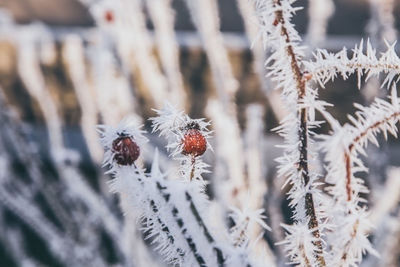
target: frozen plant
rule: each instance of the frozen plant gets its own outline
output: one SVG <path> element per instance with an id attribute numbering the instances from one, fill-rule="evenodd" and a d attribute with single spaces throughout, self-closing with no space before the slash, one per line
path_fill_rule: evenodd
<path id="1" fill-rule="evenodd" d="M 125 214 L 136 213 L 146 238 L 151 240 L 151 242 L 168 263 L 181 266 L 260 266 L 252 256 L 249 249 L 250 241 L 248 231 L 252 228 L 254 223 L 258 223 L 265 229 L 269 229 L 263 220 L 263 210 L 252 211 L 248 210 L 241 211 L 235 208 L 231 216 L 236 225 L 229 231 L 225 229 L 217 229 L 208 215 L 209 201 L 204 191 L 204 182 L 202 176 L 207 166 L 200 158 L 209 146 L 208 140 L 210 133 L 206 127 L 210 124 L 202 119 L 192 119 L 181 111 L 178 111 L 168 104 L 161 110 L 156 110 L 158 117 L 152 118 L 153 124 L 153 131 L 159 131 L 160 135 L 168 137 L 168 148 L 171 152 L 171 156 L 180 161 L 181 166 L 178 179 L 167 180 L 166 175 L 161 172 L 158 162 L 158 152 L 156 151 L 150 172 L 137 166 L 136 161 L 140 154 L 140 147 L 146 140 L 142 131 L 126 120 L 121 122 L 117 128 L 105 126 L 100 126 L 101 140 L 105 150 L 104 164 L 108 166 L 113 177 L 111 184 L 112 191 L 119 194 L 122 208 Z"/>
<path id="2" fill-rule="evenodd" d="M 364 148 L 369 141 L 377 144 L 376 135 L 381 132 L 386 136 L 388 132 L 396 136 L 397 124 L 400 115 L 396 88 L 394 79 L 398 74 L 399 59 L 394 50 L 394 45 L 388 45 L 388 50 L 378 59 L 375 51 L 369 41 L 365 54 L 363 42 L 353 50 L 353 57 L 348 59 L 346 47 L 336 55 L 320 49 L 315 54 L 315 60 L 305 61 L 305 47 L 300 46 L 300 37 L 290 20 L 299 8 L 291 6 L 296 1 L 284 0 L 254 0 L 264 45 L 272 53 L 266 62 L 269 74 L 281 90 L 281 95 L 289 113 L 276 130 L 285 138 L 284 155 L 278 159 L 280 164 L 279 174 L 287 177 L 287 182 L 291 187 L 289 193 L 290 205 L 293 209 L 294 225 L 283 225 L 287 233 L 286 239 L 282 242 L 292 263 L 299 266 L 358 266 L 364 253 L 376 254 L 367 236 L 372 226 L 369 222 L 366 201 L 361 195 L 369 192 L 363 180 L 356 176 L 358 172 L 367 170 L 358 155 L 365 154 Z M 330 104 L 318 99 L 318 83 L 322 88 L 330 80 L 335 79 L 339 74 L 345 79 L 352 73 L 357 74 L 359 88 L 363 74 L 367 75 L 366 79 L 381 73 L 387 73 L 383 85 L 393 85 L 392 90 L 391 103 L 378 98 L 368 108 L 358 104 L 355 117 L 349 116 L 350 124 L 340 125 L 326 109 Z M 328 136 L 317 136 L 314 131 L 323 121 L 316 121 L 315 116 L 318 111 L 333 129 Z M 313 165 L 318 165 L 317 152 L 319 148 L 325 153 L 326 169 L 325 183 L 320 182 L 322 176 Z M 327 187 L 321 187 L 326 183 Z"/>

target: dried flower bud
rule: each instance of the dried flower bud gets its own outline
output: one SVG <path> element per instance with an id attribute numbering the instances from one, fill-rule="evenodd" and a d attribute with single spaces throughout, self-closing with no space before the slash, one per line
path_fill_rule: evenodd
<path id="1" fill-rule="evenodd" d="M 112 144 L 112 151 L 114 154 L 113 158 L 118 164 L 123 165 L 131 165 L 136 161 L 139 156 L 140 153 L 140 149 L 138 145 L 133 141 L 131 137 L 125 136 L 120 136 L 120 137 L 114 140 Z"/>
<path id="2" fill-rule="evenodd" d="M 201 133 L 199 129 L 195 128 L 189 128 L 184 135 L 184 137 L 182 140 L 182 154 L 187 155 L 193 155 L 194 157 L 202 155 L 206 151 L 207 147 L 207 142 L 205 138 Z"/>

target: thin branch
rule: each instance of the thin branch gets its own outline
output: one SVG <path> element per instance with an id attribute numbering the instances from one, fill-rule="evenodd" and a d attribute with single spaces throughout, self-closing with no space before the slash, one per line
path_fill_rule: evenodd
<path id="1" fill-rule="evenodd" d="M 346 79 L 352 74 L 356 73 L 358 78 L 358 86 L 360 89 L 361 83 L 361 76 L 365 74 L 367 75 L 366 80 L 373 76 L 377 76 L 381 73 L 387 74 L 386 78 L 382 86 L 386 85 L 390 86 L 395 77 L 400 73 L 400 59 L 395 51 L 395 43 L 391 44 L 386 42 L 387 50 L 378 57 L 376 56 L 376 52 L 368 39 L 366 46 L 366 50 L 364 53 L 364 41 L 362 39 L 360 44 L 355 46 L 352 57 L 349 59 L 347 49 L 343 48 L 339 53 L 331 53 L 324 49 L 320 49 L 315 52 L 313 61 L 304 61 L 305 68 L 308 74 L 308 80 L 311 79 L 318 82 L 322 88 L 328 81 L 332 81 L 340 74 L 344 80 Z"/>
<path id="2" fill-rule="evenodd" d="M 347 201 L 351 201 L 352 199 L 351 178 L 352 180 L 352 168 L 351 155 L 357 144 L 359 144 L 365 139 L 368 134 L 368 133 L 373 132 L 380 129 L 379 128 L 379 127 L 395 119 L 398 120 L 400 117 L 400 112 L 395 112 L 389 116 L 386 117 L 375 122 L 374 122 L 369 126 L 362 132 L 358 134 L 348 146 L 345 151 L 344 153 L 344 157 L 346 169 L 346 183 Z"/>
<path id="3" fill-rule="evenodd" d="M 292 72 L 296 83 L 297 91 L 297 101 L 299 104 L 306 95 L 306 80 L 300 68 L 300 64 L 296 57 L 287 28 L 286 28 L 282 10 L 278 8 L 275 12 L 275 20 L 273 24 L 275 26 L 281 25 L 281 36 L 285 37 L 286 47 L 286 52 L 289 57 Z M 300 155 L 298 167 L 298 172 L 301 174 L 305 187 L 309 184 L 310 180 L 308 165 L 308 137 L 307 108 L 301 108 L 300 113 L 300 125 L 299 132 L 300 148 L 299 146 Z M 308 225 L 309 229 L 315 229 L 312 233 L 317 240 L 313 242 L 318 249 L 316 256 L 317 260 L 321 266 L 326 266 L 325 260 L 322 254 L 323 249 L 321 240 L 320 239 L 320 232 L 318 228 L 318 221 L 314 206 L 313 195 L 308 192 L 305 196 L 305 201 L 306 215 L 310 217 Z M 280 0 L 275 0 L 274 3 L 275 7 L 282 7 L 282 4 Z"/>

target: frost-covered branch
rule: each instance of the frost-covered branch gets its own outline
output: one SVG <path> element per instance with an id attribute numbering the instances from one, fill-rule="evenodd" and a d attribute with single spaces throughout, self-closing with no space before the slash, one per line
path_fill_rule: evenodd
<path id="1" fill-rule="evenodd" d="M 359 109 L 356 113 L 356 118 L 348 116 L 353 125 L 347 124 L 338 130 L 337 128 L 333 134 L 324 138 L 324 150 L 326 151 L 327 171 L 326 182 L 332 185 L 329 190 L 333 197 L 335 202 L 330 212 L 330 219 L 335 228 L 333 232 L 328 235 L 328 240 L 333 244 L 337 244 L 331 249 L 332 260 L 332 264 L 343 266 L 351 266 L 361 262 L 362 254 L 366 251 L 376 255 L 376 251 L 372 247 L 367 237 L 372 226 L 368 219 L 368 214 L 362 204 L 365 202 L 360 193 L 368 193 L 368 189 L 364 186 L 364 182 L 361 178 L 356 177 L 356 173 L 367 170 L 363 163 L 358 157 L 359 154 L 366 155 L 365 148 L 369 141 L 378 145 L 376 134 L 383 133 L 386 139 L 388 132 L 397 137 L 397 127 L 396 125 L 400 118 L 400 108 L 395 85 L 392 87 L 391 103 L 377 98 L 368 108 L 360 105 L 355 105 Z"/>
<path id="2" fill-rule="evenodd" d="M 326 159 L 329 164 L 327 168 L 328 172 L 326 179 L 327 183 L 335 184 L 335 187 L 340 187 L 340 183 L 344 183 L 341 193 L 337 192 L 336 196 L 346 196 L 344 200 L 348 202 L 359 201 L 358 196 L 360 192 L 366 192 L 365 188 L 362 186 L 363 182 L 361 179 L 354 179 L 354 173 L 367 170 L 364 165 L 357 157 L 358 154 L 366 155 L 365 147 L 369 141 L 377 145 L 379 144 L 375 136 L 379 133 L 383 133 L 386 139 L 388 132 L 397 137 L 397 128 L 396 124 L 400 117 L 400 110 L 395 85 L 392 89 L 391 103 L 377 98 L 369 107 L 365 107 L 358 104 L 354 105 L 359 109 L 356 113 L 356 117 L 348 116 L 353 125 L 348 124 L 344 125 L 340 130 L 329 136 L 324 137 L 324 150 L 327 151 Z M 345 177 L 345 181 L 340 182 L 341 177 Z"/>
<path id="3" fill-rule="evenodd" d="M 266 63 L 270 70 L 269 74 L 282 90 L 282 97 L 287 107 L 291 112 L 282 123 L 278 130 L 281 135 L 285 137 L 285 155 L 279 159 L 280 165 L 280 174 L 288 177 L 288 183 L 293 184 L 290 192 L 291 206 L 296 208 L 294 217 L 300 228 L 302 224 L 307 224 L 314 238 L 311 245 L 306 247 L 315 247 L 307 251 L 311 256 L 309 260 L 316 261 L 316 265 L 325 266 L 319 221 L 316 210 L 320 204 L 319 200 L 315 202 L 314 197 L 318 196 L 318 191 L 313 184 L 317 176 L 309 171 L 309 161 L 312 157 L 309 153 L 309 141 L 310 127 L 316 126 L 313 114 L 313 106 L 317 103 L 315 91 L 308 87 L 306 83 L 307 77 L 302 71 L 302 58 L 304 54 L 299 45 L 300 37 L 290 21 L 297 8 L 291 7 L 292 1 L 269 0 L 267 1 L 254 1 L 255 3 L 265 46 L 271 49 L 272 53 Z M 299 255 L 303 253 L 296 247 L 290 247 L 291 251 L 288 255 Z M 288 239 L 295 238 L 289 235 Z M 297 233 L 296 230 L 289 233 Z"/>
<path id="4" fill-rule="evenodd" d="M 85 64 L 85 53 L 82 41 L 77 35 L 70 35 L 64 43 L 63 55 L 70 75 L 72 80 L 77 97 L 79 103 L 82 111 L 81 125 L 90 154 L 93 160 L 97 163 L 101 163 L 101 147 L 97 139 L 97 134 L 95 130 L 95 127 L 97 123 L 97 111 L 96 102 L 92 101 L 94 97 L 94 93 L 89 85 L 88 80 L 86 75 L 87 71 Z"/>
<path id="5" fill-rule="evenodd" d="M 178 46 L 174 30 L 174 11 L 172 8 L 172 1 L 158 0 L 147 0 L 146 5 L 155 28 L 155 35 L 160 56 L 162 66 L 166 76 L 171 94 L 170 100 L 174 100 L 174 104 L 181 108 L 186 108 L 188 101 L 186 101 L 186 94 L 183 83 L 182 75 L 180 71 Z"/>
<path id="6" fill-rule="evenodd" d="M 307 79 L 311 79 L 318 82 L 323 87 L 329 81 L 333 81 L 339 74 L 343 79 L 347 79 L 352 74 L 357 74 L 358 80 L 358 86 L 360 89 L 361 83 L 361 76 L 366 75 L 365 81 L 371 77 L 376 76 L 383 72 L 386 76 L 382 86 L 386 84 L 389 88 L 393 81 L 398 81 L 396 78 L 400 72 L 400 60 L 395 51 L 395 42 L 391 45 L 387 43 L 387 51 L 381 54 L 379 58 L 378 58 L 375 51 L 368 39 L 366 47 L 366 51 L 364 51 L 364 41 L 362 40 L 353 50 L 353 54 L 351 58 L 348 57 L 348 52 L 346 48 L 343 48 L 339 53 L 331 53 L 326 50 L 317 50 L 314 54 L 314 61 L 304 61 L 305 68 L 307 72 Z"/>

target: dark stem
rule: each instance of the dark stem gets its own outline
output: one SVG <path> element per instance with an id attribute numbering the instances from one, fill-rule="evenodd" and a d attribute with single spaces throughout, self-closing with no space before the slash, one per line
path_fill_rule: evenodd
<path id="1" fill-rule="evenodd" d="M 284 37 L 287 44 L 286 51 L 290 61 L 292 72 L 293 72 L 297 88 L 298 99 L 297 100 L 298 103 L 302 101 L 306 94 L 306 86 L 302 71 L 300 69 L 300 64 L 297 59 L 292 45 L 290 45 L 291 41 L 287 28 L 286 29 L 282 10 L 277 10 L 275 13 L 275 17 L 274 26 L 281 26 L 281 36 Z M 308 136 L 307 113 L 307 109 L 303 107 L 300 111 L 300 126 L 298 134 L 299 134 L 300 145 L 299 149 L 300 155 L 298 167 L 298 170 L 301 175 L 305 188 L 310 181 L 308 166 Z M 322 254 L 323 250 L 322 243 L 320 239 L 320 232 L 318 228 L 318 222 L 314 206 L 313 196 L 311 193 L 307 193 L 305 197 L 305 204 L 306 214 L 310 219 L 308 224 L 308 228 L 313 230 L 312 233 L 317 240 L 312 243 L 318 248 L 315 256 L 320 266 L 326 266 L 325 260 Z M 275 0 L 273 4 L 277 7 L 282 7 L 282 4 L 280 0 Z"/>
<path id="2" fill-rule="evenodd" d="M 194 155 L 191 155 L 191 170 L 190 177 L 190 181 L 192 181 L 194 177 L 195 167 L 196 159 Z"/>

